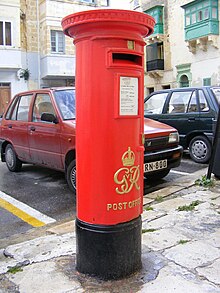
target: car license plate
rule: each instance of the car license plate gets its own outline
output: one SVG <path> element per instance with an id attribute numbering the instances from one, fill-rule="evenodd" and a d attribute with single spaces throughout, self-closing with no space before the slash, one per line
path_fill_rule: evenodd
<path id="1" fill-rule="evenodd" d="M 165 159 L 166 160 L 162 160 L 146 163 L 144 165 L 144 173 L 145 173 L 158 170 L 167 168 L 167 160 Z"/>

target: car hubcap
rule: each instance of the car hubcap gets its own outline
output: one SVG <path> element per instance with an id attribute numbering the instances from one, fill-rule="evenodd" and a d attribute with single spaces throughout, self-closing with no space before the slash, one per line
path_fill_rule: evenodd
<path id="1" fill-rule="evenodd" d="M 73 186 L 75 190 L 76 188 L 76 167 L 75 165 L 72 169 L 70 179 Z"/>
<path id="2" fill-rule="evenodd" d="M 8 149 L 6 153 L 6 161 L 9 167 L 13 167 L 14 163 L 14 159 L 13 152 L 11 149 Z"/>
<path id="3" fill-rule="evenodd" d="M 205 141 L 197 140 L 199 141 L 195 141 L 192 146 L 192 152 L 193 156 L 197 159 L 204 159 L 207 155 L 208 150 L 207 145 L 203 142 Z"/>

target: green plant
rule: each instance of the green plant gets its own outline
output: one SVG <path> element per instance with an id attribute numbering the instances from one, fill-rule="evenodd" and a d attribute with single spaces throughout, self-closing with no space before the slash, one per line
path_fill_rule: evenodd
<path id="1" fill-rule="evenodd" d="M 214 183 L 213 179 L 207 179 L 207 176 L 205 175 L 203 175 L 201 179 L 197 179 L 195 182 L 195 184 L 200 186 L 207 187 L 211 187 L 215 184 Z"/>
<path id="2" fill-rule="evenodd" d="M 187 205 L 181 206 L 178 207 L 178 211 L 191 211 L 195 209 L 195 206 L 199 205 L 201 202 L 199 200 L 195 200 L 197 201 L 193 201 L 191 204 Z"/>
<path id="3" fill-rule="evenodd" d="M 184 244 L 190 241 L 188 240 L 182 240 L 182 239 L 177 243 L 180 244 Z"/>
<path id="4" fill-rule="evenodd" d="M 164 201 L 163 200 L 163 197 L 158 195 L 155 199 L 155 201 L 160 202 Z"/>
<path id="5" fill-rule="evenodd" d="M 149 206 L 148 206 L 143 209 L 146 211 L 152 211 L 153 209 L 153 207 Z"/>
<path id="6" fill-rule="evenodd" d="M 153 232 L 157 230 L 152 228 L 150 229 L 142 229 L 142 234 L 150 232 Z"/>
<path id="7" fill-rule="evenodd" d="M 28 80 L 29 79 L 29 75 L 30 75 L 29 69 L 21 69 L 20 76 L 20 78 L 24 78 L 24 80 Z"/>
<path id="8" fill-rule="evenodd" d="M 13 267 L 12 267 L 8 269 L 8 272 L 12 274 L 16 274 L 17 272 L 21 272 L 24 270 L 20 267 L 15 267 L 17 266 Z"/>

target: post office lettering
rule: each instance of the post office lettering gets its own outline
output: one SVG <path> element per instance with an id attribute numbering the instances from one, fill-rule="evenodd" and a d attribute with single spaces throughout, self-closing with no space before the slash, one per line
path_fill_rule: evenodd
<path id="1" fill-rule="evenodd" d="M 141 198 L 138 198 L 138 199 L 126 202 L 110 203 L 107 204 L 107 211 L 120 211 L 133 208 L 141 204 Z"/>

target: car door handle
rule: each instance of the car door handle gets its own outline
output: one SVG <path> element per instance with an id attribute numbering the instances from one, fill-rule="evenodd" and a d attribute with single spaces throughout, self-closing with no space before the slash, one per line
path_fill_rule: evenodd
<path id="1" fill-rule="evenodd" d="M 188 117 L 188 121 L 195 121 L 195 118 L 193 117 L 189 118 Z"/>
<path id="2" fill-rule="evenodd" d="M 31 131 L 35 131 L 36 128 L 33 126 L 31 126 L 30 129 Z"/>
<path id="3" fill-rule="evenodd" d="M 8 128 L 10 128 L 11 130 L 12 127 L 11 123 L 10 125 L 9 123 Z"/>

